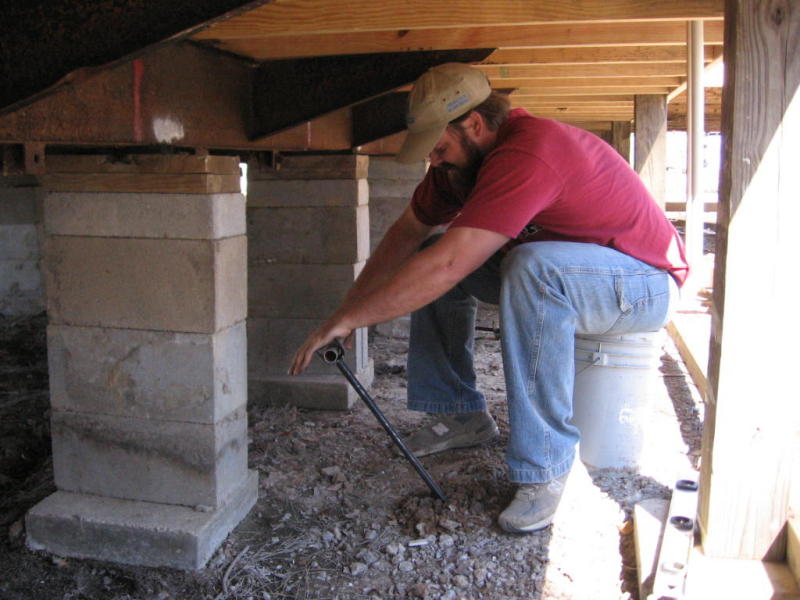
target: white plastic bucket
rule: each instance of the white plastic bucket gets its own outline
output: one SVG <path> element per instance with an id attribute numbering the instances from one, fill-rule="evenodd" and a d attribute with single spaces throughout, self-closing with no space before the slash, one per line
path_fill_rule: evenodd
<path id="1" fill-rule="evenodd" d="M 573 423 L 581 432 L 580 458 L 586 465 L 599 468 L 638 468 L 644 443 L 644 432 L 649 419 L 653 385 L 656 379 L 664 333 L 660 331 L 607 336 L 577 335 L 575 339 L 575 382 L 573 398 Z"/>

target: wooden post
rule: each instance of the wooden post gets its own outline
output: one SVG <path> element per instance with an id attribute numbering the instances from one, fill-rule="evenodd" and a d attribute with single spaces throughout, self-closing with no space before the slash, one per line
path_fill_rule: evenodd
<path id="1" fill-rule="evenodd" d="M 635 133 L 634 156 L 634 167 L 659 205 L 664 209 L 666 202 L 667 103 L 665 95 L 636 95 L 634 100 L 635 108 L 635 118 L 634 123 Z"/>
<path id="2" fill-rule="evenodd" d="M 700 521 L 704 552 L 717 557 L 782 560 L 785 553 L 785 531 L 791 472 L 798 455 L 798 418 L 797 341 L 799 335 L 797 265 L 800 249 L 797 227 L 800 222 L 800 177 L 797 160 L 800 155 L 800 55 L 796 49 L 800 33 L 800 5 L 791 0 L 727 0 L 725 18 L 725 51 L 726 79 L 723 95 L 724 166 L 721 178 L 708 388 L 702 463 Z"/>
<path id="3" fill-rule="evenodd" d="M 612 121 L 611 138 L 610 143 L 627 162 L 630 162 L 630 145 L 631 123 L 628 121 Z"/>

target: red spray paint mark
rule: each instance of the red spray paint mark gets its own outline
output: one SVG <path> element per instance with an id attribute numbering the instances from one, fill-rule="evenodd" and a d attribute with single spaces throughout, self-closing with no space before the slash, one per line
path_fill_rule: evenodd
<path id="1" fill-rule="evenodd" d="M 141 143 L 144 139 L 142 118 L 141 109 L 141 87 L 144 70 L 143 59 L 134 59 L 133 63 L 133 126 L 134 140 Z"/>

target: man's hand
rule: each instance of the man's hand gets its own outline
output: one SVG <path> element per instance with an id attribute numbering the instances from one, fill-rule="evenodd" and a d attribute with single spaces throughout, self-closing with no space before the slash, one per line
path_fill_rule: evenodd
<path id="1" fill-rule="evenodd" d="M 352 347 L 352 336 L 353 330 L 342 324 L 337 323 L 333 317 L 311 333 L 297 351 L 294 356 L 289 372 L 290 375 L 298 375 L 304 371 L 310 363 L 316 350 L 325 346 L 337 338 L 344 340 L 343 345 L 347 348 Z"/>

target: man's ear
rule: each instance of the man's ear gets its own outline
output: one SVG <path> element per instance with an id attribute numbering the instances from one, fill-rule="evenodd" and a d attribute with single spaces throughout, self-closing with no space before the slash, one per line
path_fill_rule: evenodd
<path id="1" fill-rule="evenodd" d="M 481 114 L 476 111 L 472 111 L 468 117 L 465 121 L 464 125 L 476 136 L 480 136 L 483 131 L 485 127 L 485 122 L 484 122 Z"/>

